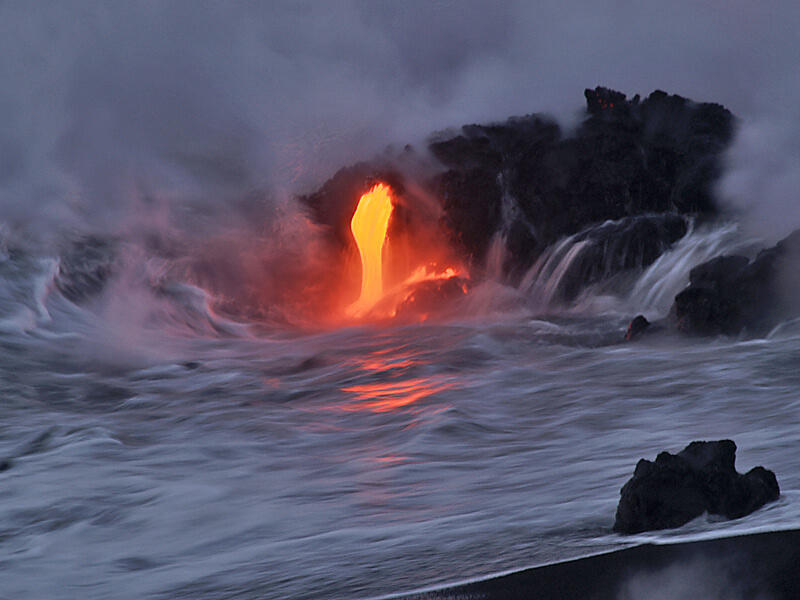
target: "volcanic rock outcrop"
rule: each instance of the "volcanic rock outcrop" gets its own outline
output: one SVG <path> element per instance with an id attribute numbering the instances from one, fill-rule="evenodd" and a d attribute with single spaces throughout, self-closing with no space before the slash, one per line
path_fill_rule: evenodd
<path id="1" fill-rule="evenodd" d="M 642 315 L 637 315 L 630 323 L 626 331 L 624 339 L 627 341 L 632 341 L 642 336 L 652 324 Z"/>
<path id="2" fill-rule="evenodd" d="M 772 247 L 761 251 L 752 261 L 743 256 L 719 256 L 692 269 L 689 286 L 676 296 L 669 318 L 680 331 L 696 335 L 738 334 L 744 332 L 755 335 L 763 334 L 783 320 L 800 315 L 800 229 Z"/>
<path id="3" fill-rule="evenodd" d="M 677 455 L 661 452 L 653 463 L 642 458 L 637 465 L 633 477 L 622 487 L 613 531 L 629 534 L 645 531 L 679 527 L 706 512 L 731 519 L 743 517 L 779 497 L 779 487 L 774 473 L 758 465 L 743 476 L 734 469 L 736 444 L 731 439 L 710 442 L 694 441 Z"/>
<path id="4" fill-rule="evenodd" d="M 629 217 L 592 226 L 559 242 L 546 256 L 547 260 L 540 268 L 554 287 L 550 294 L 552 300 L 571 301 L 587 286 L 603 281 L 609 281 L 620 273 L 637 272 L 652 263 L 676 241 L 685 235 L 688 227 L 686 219 L 680 215 L 666 213 L 661 215 L 652 215 Z M 560 275 L 553 281 L 554 271 L 559 271 Z"/>
<path id="5" fill-rule="evenodd" d="M 720 155 L 733 137 L 733 116 L 718 104 L 696 104 L 684 98 L 656 91 L 643 101 L 603 88 L 585 91 L 588 115 L 571 137 L 564 137 L 556 123 L 539 115 L 510 119 L 503 124 L 465 126 L 457 136 L 432 142 L 429 149 L 447 169 L 434 180 L 434 188 L 444 201 L 446 223 L 469 256 L 481 256 L 487 242 L 498 229 L 518 222 L 529 229 L 526 244 L 515 244 L 529 251 L 512 255 L 512 263 L 528 259 L 532 247 L 535 255 L 563 236 L 573 234 L 594 223 L 651 213 L 712 214 L 716 211 L 711 195 L 711 186 L 720 172 Z"/>
<path id="6" fill-rule="evenodd" d="M 502 123 L 463 126 L 459 131 L 436 134 L 428 144 L 430 158 L 404 151 L 415 156 L 414 185 L 404 185 L 410 177 L 403 161 L 383 158 L 340 170 L 316 192 L 300 198 L 317 222 L 327 226 L 340 244 L 347 244 L 347 222 L 361 193 L 377 178 L 393 186 L 402 206 L 414 206 L 414 193 L 430 194 L 441 202 L 440 226 L 451 243 L 471 267 L 482 265 L 492 240 L 502 235 L 507 252 L 503 271 L 514 282 L 550 247 L 561 238 L 597 228 L 606 221 L 618 221 L 646 215 L 670 215 L 666 236 L 628 261 L 601 263 L 600 247 L 585 256 L 579 271 L 589 276 L 589 281 L 574 280 L 578 287 L 614 270 L 645 266 L 677 238 L 671 232 L 685 231 L 685 221 L 679 226 L 676 215 L 690 215 L 701 218 L 717 213 L 712 197 L 712 187 L 721 170 L 721 155 L 733 137 L 734 118 L 728 110 L 717 104 L 695 102 L 657 90 L 643 100 L 600 87 L 585 91 L 587 107 L 585 120 L 567 137 L 555 121 L 543 115 L 517 116 Z M 574 297 L 577 287 L 571 284 L 563 296 Z M 628 224 L 617 230 L 624 234 Z"/>

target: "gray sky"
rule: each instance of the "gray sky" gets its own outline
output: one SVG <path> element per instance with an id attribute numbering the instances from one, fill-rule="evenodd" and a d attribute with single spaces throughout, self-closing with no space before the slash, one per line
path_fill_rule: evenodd
<path id="1" fill-rule="evenodd" d="M 388 143 L 416 142 L 435 129 L 533 112 L 551 112 L 568 124 L 582 106 L 582 89 L 602 84 L 631 94 L 661 89 L 703 101 L 720 101 L 744 119 L 742 133 L 730 156 L 731 169 L 720 187 L 724 200 L 737 206 L 758 208 L 751 221 L 770 234 L 800 221 L 795 192 L 800 186 L 800 3 L 729 0 L 714 2 L 481 2 L 477 1 L 225 2 L 0 2 L 0 220 L 64 219 L 80 208 L 93 217 L 155 196 L 163 201 L 219 205 L 248 190 L 269 188 L 278 194 L 306 191 L 326 178 L 338 167 L 380 151 Z"/>

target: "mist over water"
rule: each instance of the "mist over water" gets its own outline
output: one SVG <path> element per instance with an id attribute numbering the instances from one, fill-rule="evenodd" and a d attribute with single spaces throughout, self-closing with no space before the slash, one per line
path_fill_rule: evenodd
<path id="1" fill-rule="evenodd" d="M 799 526 L 797 322 L 784 322 L 764 339 L 693 340 L 668 336 L 633 346 L 618 343 L 632 315 L 662 318 L 693 267 L 721 253 L 753 254 L 800 225 L 795 194 L 800 168 L 797 124 L 800 11 L 795 3 L 644 4 L 615 8 L 547 2 L 344 2 L 0 3 L 0 434 L 0 597 L 95 598 L 366 598 L 558 560 L 646 541 L 660 542 Z M 295 198 L 316 189 L 340 167 L 384 153 L 397 156 L 408 142 L 424 155 L 424 139 L 434 131 L 534 112 L 552 113 L 567 130 L 579 121 L 583 88 L 597 85 L 645 95 L 656 89 L 724 105 L 741 119 L 716 196 L 728 218 L 716 224 L 692 223 L 688 234 L 650 265 L 629 277 L 594 284 L 567 303 L 558 299 L 557 286 L 587 242 L 563 239 L 514 286 L 504 279 L 499 240 L 469 292 L 443 304 L 427 321 L 366 323 L 321 318 L 326 295 L 346 278 L 321 226 L 312 223 Z M 737 522 L 701 517 L 680 530 L 623 538 L 609 533 L 618 492 L 638 461 L 702 438 L 736 440 L 740 472 L 760 463 L 776 472 L 783 494 L 778 502 Z M 680 575 L 631 579 L 625 597 L 647 597 L 652 587 L 682 593 Z"/>
<path id="2" fill-rule="evenodd" d="M 604 85 L 633 94 L 662 89 L 698 100 L 722 102 L 744 120 L 743 135 L 731 153 L 733 170 L 722 189 L 732 202 L 768 205 L 773 201 L 789 205 L 787 184 L 798 155 L 783 125 L 796 121 L 798 91 L 792 68 L 799 57 L 795 38 L 800 12 L 793 2 L 773 3 L 767 8 L 743 2 L 697 7 L 695 3 L 647 3 L 614 11 L 589 3 L 564 9 L 559 3 L 430 2 L 426 3 L 353 2 L 198 5 L 192 2 L 107 4 L 44 2 L 32 7 L 11 3 L 2 4 L 2 75 L 0 143 L 3 220 L 36 230 L 46 224 L 125 230 L 131 220 L 157 227 L 159 218 L 196 227 L 209 212 L 229 214 L 240 206 L 283 204 L 289 195 L 311 190 L 341 166 L 370 157 L 388 144 L 416 143 L 435 130 L 533 112 L 552 113 L 566 122 L 575 120 L 583 88 Z M 759 154 L 770 175 L 746 157 Z"/>

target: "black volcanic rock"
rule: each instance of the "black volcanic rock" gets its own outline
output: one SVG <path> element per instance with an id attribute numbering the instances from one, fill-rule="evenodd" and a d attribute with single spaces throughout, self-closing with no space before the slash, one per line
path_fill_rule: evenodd
<path id="1" fill-rule="evenodd" d="M 396 316 L 401 319 L 409 317 L 427 319 L 428 316 L 440 314 L 443 310 L 447 310 L 451 305 L 447 301 L 464 295 L 468 291 L 469 281 L 463 278 L 457 276 L 444 279 L 440 279 L 422 282 L 414 286 L 409 295 L 396 307 Z"/>
<path id="2" fill-rule="evenodd" d="M 620 112 L 629 113 L 629 106 L 625 94 L 606 88 L 598 87 L 593 90 L 587 88 L 584 92 L 587 104 L 587 111 L 592 115 L 597 115 L 606 112 Z M 638 94 L 632 102 L 638 106 L 639 101 Z"/>
<path id="3" fill-rule="evenodd" d="M 651 323 L 642 315 L 637 315 L 631 322 L 628 327 L 624 339 L 627 341 L 632 341 L 642 336 L 649 327 Z"/>
<path id="4" fill-rule="evenodd" d="M 475 167 L 467 170 L 449 170 L 436 179 L 433 189 L 441 199 L 444 211 L 443 221 L 452 240 L 459 248 L 463 256 L 471 261 L 477 261 L 483 257 L 494 234 L 501 225 L 501 203 L 503 191 L 496 174 L 488 168 Z"/>
<path id="5" fill-rule="evenodd" d="M 763 334 L 782 320 L 800 315 L 800 305 L 797 301 L 800 296 L 800 229 L 771 248 L 764 250 L 752 261 L 742 256 L 719 256 L 692 269 L 689 286 L 677 295 L 670 313 L 672 321 L 680 331 L 697 335 L 738 334 L 744 331 L 754 334 Z"/>
<path id="6" fill-rule="evenodd" d="M 734 119 L 730 112 L 719 104 L 700 103 L 656 90 L 642 101 L 637 95 L 631 101 L 619 92 L 600 87 L 585 92 L 587 108 L 583 122 L 567 137 L 553 119 L 540 115 L 517 116 L 501 123 L 465 126 L 455 132 L 436 134 L 428 144 L 429 156 L 417 155 L 416 176 L 412 176 L 397 162 L 386 158 L 340 170 L 316 192 L 300 199 L 308 208 L 314 220 L 329 227 L 340 244 L 349 245 L 348 222 L 359 196 L 376 179 L 382 179 L 394 187 L 413 177 L 415 188 L 440 200 L 442 211 L 440 225 L 460 255 L 474 266 L 482 264 L 493 237 L 500 235 L 505 240 L 508 257 L 503 268 L 513 278 L 532 265 L 546 249 L 558 240 L 609 221 L 656 214 L 710 216 L 716 213 L 711 191 L 721 169 L 721 155 L 732 139 Z"/>
<path id="7" fill-rule="evenodd" d="M 430 153 L 448 169 L 434 178 L 431 184 L 435 194 L 441 199 L 444 210 L 443 223 L 452 240 L 464 256 L 477 263 L 482 260 L 493 236 L 505 227 L 511 253 L 511 268 L 521 261 L 523 268 L 532 263 L 548 242 L 540 238 L 539 227 L 532 225 L 522 209 L 514 189 L 523 183 L 522 178 L 543 175 L 541 167 L 548 154 L 561 140 L 561 130 L 555 122 L 539 115 L 512 118 L 501 124 L 463 126 L 459 135 L 449 138 L 439 137 L 429 144 Z"/>
<path id="8" fill-rule="evenodd" d="M 641 459 L 637 465 L 633 477 L 622 487 L 613 531 L 627 534 L 678 527 L 706 512 L 731 519 L 743 517 L 779 497 L 779 487 L 774 473 L 759 466 L 742 475 L 734 469 L 736 444 L 731 439 L 711 442 L 694 441 L 677 455 L 661 452 L 654 462 Z"/>
<path id="9" fill-rule="evenodd" d="M 643 315 L 637 315 L 629 324 L 624 336 L 624 341 L 629 342 L 638 340 L 643 337 L 662 332 L 666 329 L 664 318 L 653 322 L 648 321 Z"/>
<path id="10" fill-rule="evenodd" d="M 663 215 L 653 215 L 630 217 L 590 227 L 574 236 L 571 240 L 573 244 L 583 244 L 559 280 L 556 296 L 562 300 L 573 300 L 585 286 L 608 279 L 626 271 L 641 269 L 650 265 L 677 240 L 684 236 L 688 228 L 686 220 L 678 215 L 668 213 Z"/>
<path id="11" fill-rule="evenodd" d="M 716 212 L 710 191 L 720 171 L 720 156 L 733 137 L 733 116 L 718 104 L 697 104 L 687 99 L 657 91 L 643 101 L 626 99 L 624 94 L 603 88 L 585 91 L 589 114 L 572 137 L 563 137 L 556 123 L 537 114 L 488 126 L 473 125 L 463 128 L 459 135 L 430 143 L 430 150 L 448 169 L 437 181 L 439 191 L 445 198 L 446 220 L 469 256 L 480 256 L 486 245 L 486 236 L 509 224 L 502 221 L 502 211 L 510 212 L 512 220 L 524 221 L 539 252 L 559 238 L 577 232 L 595 223 L 651 213 L 672 213 L 710 215 Z M 459 238 L 460 224 L 479 222 L 484 231 Z"/>

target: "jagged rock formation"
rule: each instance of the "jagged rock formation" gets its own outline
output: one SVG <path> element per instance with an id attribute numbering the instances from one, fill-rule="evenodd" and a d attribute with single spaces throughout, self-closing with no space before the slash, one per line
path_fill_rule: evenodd
<path id="1" fill-rule="evenodd" d="M 702 335 L 734 335 L 744 332 L 757 335 L 766 333 L 782 320 L 800 315 L 800 304 L 797 300 L 800 296 L 800 229 L 770 248 L 763 250 L 752 261 L 743 256 L 719 256 L 692 269 L 689 286 L 676 296 L 669 319 L 678 330 L 691 334 Z"/>
<path id="2" fill-rule="evenodd" d="M 642 336 L 652 324 L 642 315 L 637 315 L 630 323 L 626 331 L 624 339 L 627 341 L 632 341 Z"/>
<path id="3" fill-rule="evenodd" d="M 759 466 L 742 475 L 735 470 L 735 444 L 731 439 L 711 442 L 694 441 L 676 455 L 661 451 L 654 462 L 641 459 L 637 465 L 633 476 L 621 489 L 614 527 L 614 531 L 627 534 L 645 531 L 679 527 L 706 512 L 731 519 L 743 517 L 779 497 L 779 487 L 774 473 Z"/>
<path id="4" fill-rule="evenodd" d="M 464 126 L 456 133 L 438 133 L 428 142 L 431 159 L 419 172 L 429 173 L 421 179 L 415 175 L 415 184 L 441 201 L 441 228 L 464 259 L 475 267 L 482 264 L 494 235 L 502 234 L 508 251 L 504 269 L 512 280 L 519 278 L 545 251 L 561 238 L 590 230 L 609 220 L 616 221 L 646 215 L 715 215 L 711 189 L 721 169 L 720 158 L 733 136 L 734 117 L 721 105 L 695 102 L 656 90 L 642 101 L 637 95 L 629 101 L 624 94 L 600 87 L 585 91 L 587 106 L 585 119 L 572 134 L 566 137 L 557 123 L 544 115 L 514 117 L 502 123 Z M 314 220 L 329 227 L 339 244 L 348 244 L 348 224 L 358 198 L 376 178 L 397 189 L 403 207 L 414 205 L 412 187 L 405 185 L 410 175 L 386 157 L 340 170 L 316 192 L 301 198 Z M 608 266 L 589 263 L 601 253 L 587 254 L 580 270 L 591 278 Z M 677 238 L 668 235 L 659 237 L 655 257 Z M 652 252 L 645 249 L 636 266 L 650 264 Z M 616 265 L 623 269 L 632 267 L 626 263 Z M 574 297 L 574 289 L 564 295 Z"/>
<path id="5" fill-rule="evenodd" d="M 500 227 L 504 200 L 511 205 L 511 221 L 528 227 L 528 244 L 540 251 L 565 235 L 573 234 L 594 223 L 651 213 L 710 214 L 716 211 L 710 189 L 720 170 L 720 154 L 733 138 L 733 116 L 718 104 L 699 104 L 657 90 L 641 103 L 637 96 L 629 102 L 623 94 L 602 88 L 585 91 L 588 116 L 571 137 L 564 137 L 556 123 L 544 117 L 534 115 L 487 126 L 475 125 L 463 127 L 460 135 L 431 143 L 430 150 L 448 169 L 433 182 L 444 203 L 447 225 L 469 256 L 481 256 L 488 238 Z M 526 260 L 524 253 L 512 256 L 512 261 Z"/>

